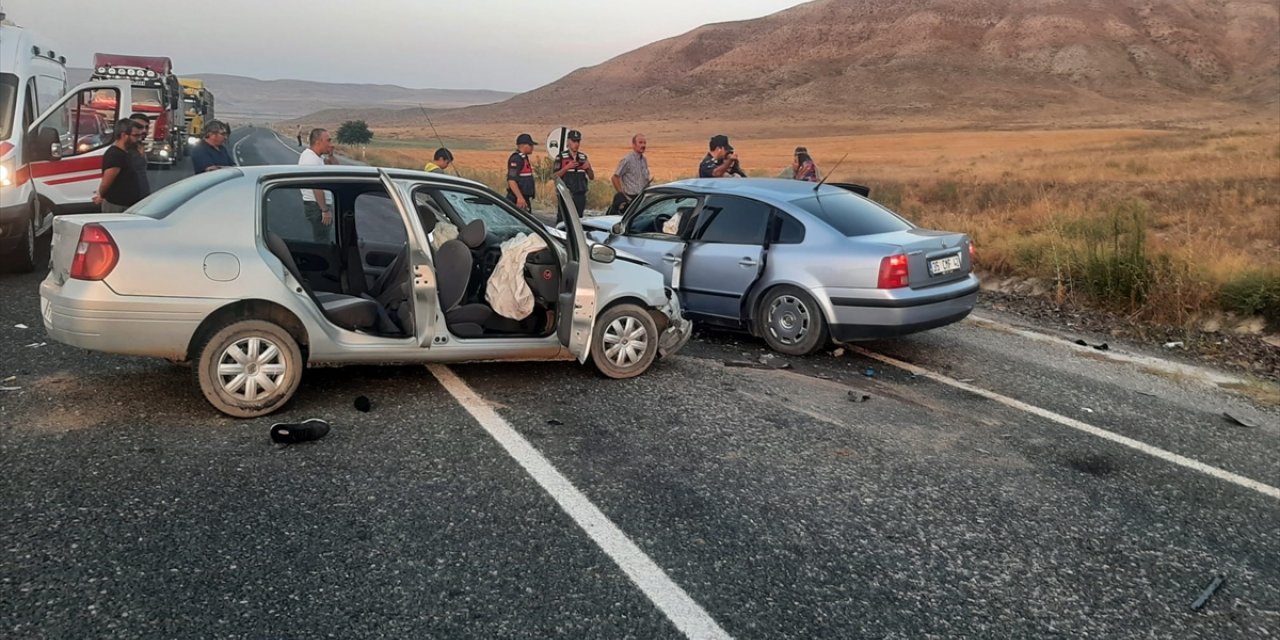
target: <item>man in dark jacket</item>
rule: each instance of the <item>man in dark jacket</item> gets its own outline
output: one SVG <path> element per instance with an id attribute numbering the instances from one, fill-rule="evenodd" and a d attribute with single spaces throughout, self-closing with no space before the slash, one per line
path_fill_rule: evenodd
<path id="1" fill-rule="evenodd" d="M 507 177 L 507 199 L 518 207 L 527 211 L 531 211 L 531 203 L 536 194 L 534 173 L 530 157 L 536 144 L 529 133 L 521 133 L 516 140 L 517 150 L 508 158 Z"/>
<path id="2" fill-rule="evenodd" d="M 210 120 L 204 127 L 204 140 L 194 148 L 191 154 L 194 174 L 197 174 L 225 167 L 235 167 L 235 163 L 225 145 L 227 134 L 226 126 L 220 120 Z"/>
<path id="3" fill-rule="evenodd" d="M 580 131 L 570 130 L 567 134 L 567 148 L 558 155 L 553 165 L 555 176 L 563 181 L 569 190 L 578 215 L 584 215 L 589 187 L 589 181 L 594 180 L 595 174 L 587 155 L 579 150 L 582 136 Z M 560 219 L 564 220 L 567 213 L 567 207 L 563 200 L 558 197 L 559 207 L 558 211 Z"/>

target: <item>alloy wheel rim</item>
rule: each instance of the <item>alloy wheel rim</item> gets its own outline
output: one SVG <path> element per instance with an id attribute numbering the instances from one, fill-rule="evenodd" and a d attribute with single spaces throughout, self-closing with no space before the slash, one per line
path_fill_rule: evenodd
<path id="1" fill-rule="evenodd" d="M 216 376 L 223 391 L 243 403 L 260 401 L 279 391 L 288 370 L 282 351 L 275 343 L 268 339 L 255 336 L 240 339 L 225 348 L 217 362 Z"/>
<path id="2" fill-rule="evenodd" d="M 804 302 L 792 295 L 783 295 L 774 299 L 770 307 L 768 316 L 770 332 L 781 344 L 792 345 L 802 341 L 809 331 L 811 323 L 811 314 Z"/>
<path id="3" fill-rule="evenodd" d="M 605 357 L 613 364 L 622 368 L 627 368 L 637 365 L 643 358 L 646 352 L 649 338 L 648 333 L 642 322 L 631 316 L 625 316 L 616 319 L 608 325 L 603 335 Z"/>

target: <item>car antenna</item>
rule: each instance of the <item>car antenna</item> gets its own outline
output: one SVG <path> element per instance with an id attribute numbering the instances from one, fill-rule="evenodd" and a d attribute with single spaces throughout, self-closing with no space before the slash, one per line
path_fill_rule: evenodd
<path id="1" fill-rule="evenodd" d="M 445 148 L 446 146 L 441 137 L 436 130 L 424 106 L 420 102 L 419 106 L 423 113 L 423 114 L 427 121 L 439 143 L 441 148 Z M 457 169 L 454 162 L 450 162 L 450 166 L 453 170 L 455 176 L 461 176 Z"/>
<path id="2" fill-rule="evenodd" d="M 831 169 L 814 187 L 814 192 L 817 193 L 820 188 L 847 158 L 849 154 L 847 151 L 846 153 Z"/>

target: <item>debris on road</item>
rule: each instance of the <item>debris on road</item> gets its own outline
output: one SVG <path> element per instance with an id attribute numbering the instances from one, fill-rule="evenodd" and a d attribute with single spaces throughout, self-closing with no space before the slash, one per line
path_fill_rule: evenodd
<path id="1" fill-rule="evenodd" d="M 1225 577 L 1221 574 L 1218 574 L 1191 605 L 1192 610 L 1199 610 L 1205 606 L 1210 598 L 1212 597 L 1225 581 Z"/>
<path id="2" fill-rule="evenodd" d="M 1223 412 L 1223 417 L 1234 424 L 1248 428 L 1258 428 L 1260 425 L 1256 422 L 1252 420 L 1238 416 L 1229 412 Z"/>
<path id="3" fill-rule="evenodd" d="M 1157 394 L 1149 392 L 1143 391 L 1137 391 L 1137 393 L 1144 396 L 1153 397 L 1158 397 Z"/>
<path id="4" fill-rule="evenodd" d="M 1088 413 L 1093 413 L 1096 412 L 1092 409 L 1088 407 L 1082 407 L 1083 410 Z"/>
<path id="5" fill-rule="evenodd" d="M 17 375 L 11 375 L 1 380 L 0 379 L 0 383 L 6 383 L 14 381 L 17 379 Z"/>
<path id="6" fill-rule="evenodd" d="M 838 358 L 842 357 L 845 353 L 845 350 L 842 348 L 837 348 L 832 353 L 833 357 Z"/>
<path id="7" fill-rule="evenodd" d="M 1094 349 L 1098 350 L 1105 351 L 1109 350 L 1109 345 L 1104 342 L 1096 345 L 1091 345 Z"/>
<path id="8" fill-rule="evenodd" d="M 17 391 L 21 390 L 21 387 L 15 386 L 0 386 L 0 391 L 5 392 L 13 391 Z"/>
<path id="9" fill-rule="evenodd" d="M 25 329 L 23 330 L 30 328 L 26 325 L 21 323 L 13 325 L 15 326 L 13 327 L 19 329 Z"/>
<path id="10" fill-rule="evenodd" d="M 867 366 L 863 374 L 867 377 L 875 377 L 876 373 L 875 369 L 871 366 Z"/>
<path id="11" fill-rule="evenodd" d="M 354 398 L 354 408 L 361 412 L 369 412 L 371 409 L 371 402 L 368 397 L 361 395 Z"/>
<path id="12" fill-rule="evenodd" d="M 25 345 L 28 348 L 38 348 L 44 346 L 48 345 L 47 344 L 46 342 L 40 342 L 38 343 L 33 343 Z"/>
<path id="13" fill-rule="evenodd" d="M 1184 348 L 1185 345 L 1183 341 L 1171 341 L 1173 342 L 1168 342 L 1164 344 L 1164 348 L 1170 349 L 1175 348 Z"/>
<path id="14" fill-rule="evenodd" d="M 547 425 L 552 426 L 563 426 L 563 422 L 556 419 L 548 419 L 546 422 Z"/>
<path id="15" fill-rule="evenodd" d="M 869 394 L 864 394 L 851 390 L 848 393 L 848 397 L 851 402 L 858 403 L 863 403 L 868 401 L 872 398 Z"/>
<path id="16" fill-rule="evenodd" d="M 282 444 L 292 444 L 316 440 L 324 437 L 331 430 L 328 422 L 318 419 L 309 419 L 299 423 L 277 423 L 271 426 L 271 437 L 273 441 Z"/>

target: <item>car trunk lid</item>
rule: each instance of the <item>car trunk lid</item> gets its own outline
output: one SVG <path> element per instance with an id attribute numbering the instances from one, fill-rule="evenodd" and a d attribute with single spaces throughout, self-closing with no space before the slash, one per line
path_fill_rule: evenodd
<path id="1" fill-rule="evenodd" d="M 144 221 L 154 223 L 154 220 L 132 214 L 88 214 L 86 215 L 60 216 L 54 219 L 50 251 L 50 274 L 59 286 L 68 280 L 84 226 L 91 224 L 99 224 L 113 234 L 121 224 L 136 224 Z"/>
<path id="2" fill-rule="evenodd" d="M 908 259 L 909 286 L 913 289 L 919 289 L 964 279 L 972 272 L 969 238 L 965 234 L 914 228 L 907 230 L 881 234 L 873 240 L 896 248 L 898 253 L 906 255 Z M 872 238 L 863 236 L 860 240 L 864 241 Z"/>

